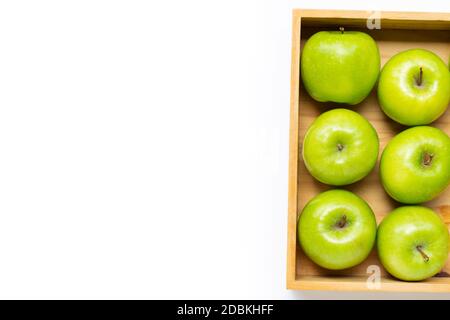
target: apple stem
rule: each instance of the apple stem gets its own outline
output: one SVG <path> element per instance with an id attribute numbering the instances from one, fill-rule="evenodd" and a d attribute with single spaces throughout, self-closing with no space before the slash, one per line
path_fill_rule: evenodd
<path id="1" fill-rule="evenodd" d="M 347 222 L 347 218 L 346 215 L 343 215 L 341 219 L 337 222 L 336 226 L 339 228 L 343 228 L 345 227 Z"/>
<path id="2" fill-rule="evenodd" d="M 420 86 L 422 85 L 423 77 L 423 69 L 424 68 L 420 67 L 419 72 L 419 77 L 417 81 L 417 85 Z"/>
<path id="3" fill-rule="evenodd" d="M 416 246 L 416 248 L 422 256 L 425 262 L 428 262 L 429 260 L 429 256 L 422 250 L 422 246 L 418 245 L 420 246 Z"/>
<path id="4" fill-rule="evenodd" d="M 338 143 L 337 146 L 338 151 L 342 151 L 344 149 L 344 145 L 340 143 Z"/>
<path id="5" fill-rule="evenodd" d="M 345 28 L 341 26 L 342 27 L 339 27 L 340 32 L 341 30 L 341 34 L 343 34 L 345 29 L 343 29 Z"/>
<path id="6" fill-rule="evenodd" d="M 426 167 L 427 166 L 431 165 L 433 159 L 433 155 L 427 152 L 424 155 L 423 159 L 423 163 Z"/>

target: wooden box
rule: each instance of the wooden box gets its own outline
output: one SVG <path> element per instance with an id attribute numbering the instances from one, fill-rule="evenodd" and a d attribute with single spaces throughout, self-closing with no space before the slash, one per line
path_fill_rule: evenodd
<path id="1" fill-rule="evenodd" d="M 381 266 L 375 250 L 362 264 L 346 270 L 336 271 L 329 271 L 314 264 L 304 255 L 297 241 L 297 223 L 298 217 L 307 201 L 320 192 L 331 188 L 314 180 L 306 170 L 301 155 L 301 147 L 305 132 L 313 120 L 322 112 L 334 105 L 329 103 L 318 103 L 311 98 L 302 87 L 300 75 L 300 53 L 305 41 L 314 33 L 320 30 L 337 30 L 341 25 L 347 30 L 360 30 L 368 33 L 377 41 L 381 55 L 382 65 L 396 53 L 411 48 L 422 48 L 431 50 L 440 56 L 446 63 L 450 59 L 450 13 L 425 13 L 342 11 L 300 10 L 293 10 L 290 131 L 289 182 L 287 289 L 304 290 L 367 291 L 450 292 L 450 258 L 440 274 L 423 282 L 405 282 L 394 279 Z M 399 204 L 392 200 L 384 191 L 380 183 L 377 163 L 376 169 L 367 177 L 361 181 L 344 188 L 354 192 L 366 200 L 375 212 L 378 222 Z M 387 142 L 397 133 L 405 129 L 385 116 L 379 107 L 375 88 L 369 97 L 359 105 L 351 108 L 366 117 L 375 126 L 380 138 L 380 154 Z M 450 187 L 436 199 L 426 204 L 440 214 L 446 224 L 450 227 Z M 440 128 L 450 135 L 450 107 L 445 114 L 432 125 Z M 367 286 L 368 278 L 373 270 L 371 265 L 379 266 L 381 278 L 378 286 Z M 367 19 L 379 16 L 381 29 L 368 29 Z"/>

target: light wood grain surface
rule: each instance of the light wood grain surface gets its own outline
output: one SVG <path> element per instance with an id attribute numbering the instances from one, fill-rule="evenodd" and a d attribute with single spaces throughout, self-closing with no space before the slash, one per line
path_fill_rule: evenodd
<path id="1" fill-rule="evenodd" d="M 330 103 L 319 103 L 310 98 L 302 87 L 299 72 L 299 58 L 301 49 L 307 39 L 314 33 L 320 30 L 337 29 L 342 23 L 350 30 L 357 30 L 359 25 L 361 31 L 368 32 L 377 41 L 381 55 L 382 65 L 397 52 L 412 48 L 422 48 L 431 50 L 447 62 L 450 55 L 450 32 L 446 29 L 450 24 L 450 14 L 422 14 L 394 13 L 382 14 L 382 18 L 387 17 L 388 23 L 382 23 L 382 29 L 371 31 L 365 29 L 365 13 L 359 12 L 327 11 L 294 11 L 293 22 L 292 72 L 291 87 L 290 167 L 289 178 L 288 256 L 287 273 L 287 287 L 293 289 L 314 290 L 367 290 L 366 281 L 368 276 L 366 268 L 370 265 L 379 265 L 383 279 L 380 291 L 450 291 L 450 258 L 440 276 L 421 283 L 410 283 L 398 281 L 389 276 L 382 268 L 375 251 L 370 256 L 365 262 L 353 268 L 340 271 L 330 271 L 317 266 L 304 255 L 298 245 L 296 237 L 296 226 L 299 213 L 311 198 L 330 187 L 318 182 L 307 172 L 300 153 L 303 139 L 308 127 L 319 114 L 333 107 L 343 107 Z M 390 198 L 381 186 L 377 164 L 376 169 L 367 177 L 361 181 L 344 188 L 354 192 L 367 201 L 375 213 L 378 222 L 393 209 L 401 205 Z M 351 108 L 366 117 L 377 130 L 380 140 L 380 155 L 387 142 L 396 134 L 406 128 L 394 122 L 385 116 L 378 104 L 375 88 L 369 97 L 360 104 Z M 440 214 L 446 224 L 450 227 L 450 187 L 437 198 L 426 204 Z M 438 127 L 450 135 L 450 109 L 432 125 Z M 403 29 L 412 25 L 417 29 L 424 25 L 437 30 L 415 30 Z M 302 20 L 302 12 L 310 18 Z M 393 29 L 383 28 L 386 24 Z M 399 24 L 402 29 L 398 29 Z"/>

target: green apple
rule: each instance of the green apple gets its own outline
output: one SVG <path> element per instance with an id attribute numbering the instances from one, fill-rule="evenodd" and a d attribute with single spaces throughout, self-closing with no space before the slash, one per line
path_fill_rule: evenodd
<path id="1" fill-rule="evenodd" d="M 396 54 L 386 63 L 381 72 L 378 87 L 378 96 L 381 107 L 385 114 L 392 119 L 404 125 L 412 126 L 429 124 L 435 120 L 444 113 L 450 102 L 450 73 L 444 61 L 432 52 L 421 49 L 412 49 Z"/>
<path id="2" fill-rule="evenodd" d="M 333 102 L 354 105 L 359 103 L 369 95 L 377 80 L 380 69 L 380 57 L 377 44 L 368 34 L 356 31 L 344 31 L 320 31 L 309 38 L 303 47 L 301 58 L 301 76 L 306 89 L 312 98 L 320 102 Z"/>
<path id="3" fill-rule="evenodd" d="M 311 175 L 321 182 L 326 184 L 339 186 L 353 183 L 365 177 L 374 167 L 378 158 L 379 144 L 378 136 L 375 130 L 372 126 L 364 117 L 353 111 L 346 109 L 334 109 L 319 115 L 308 129 L 304 139 L 302 153 L 305 165 Z"/>
<path id="4" fill-rule="evenodd" d="M 386 146 L 381 156 L 380 169 L 381 181 L 387 193 L 394 199 L 400 202 L 408 204 L 416 204 L 425 202 L 431 200 L 440 194 L 450 184 L 450 139 L 447 134 L 439 129 L 427 126 L 420 126 L 408 129 L 395 136 Z"/>
<path id="5" fill-rule="evenodd" d="M 349 268 L 362 262 L 370 253 L 375 243 L 376 233 L 376 222 L 375 217 L 371 209 L 365 201 L 350 191 L 336 189 L 321 193 L 308 202 L 301 214 L 298 223 L 298 239 L 303 250 L 310 259 L 322 267 L 335 270 Z"/>
<path id="6" fill-rule="evenodd" d="M 385 218 L 383 220 L 378 228 L 377 239 L 378 254 L 381 262 L 384 267 L 390 274 L 399 279 L 407 281 L 417 281 L 426 279 L 438 273 L 444 266 L 446 262 L 448 254 L 448 250 L 449 234 L 446 226 L 434 211 L 425 207 L 415 206 L 404 206 L 396 209 Z"/>

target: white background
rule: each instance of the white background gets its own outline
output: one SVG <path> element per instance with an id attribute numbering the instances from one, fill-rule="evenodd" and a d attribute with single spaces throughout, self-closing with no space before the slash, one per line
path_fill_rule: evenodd
<path id="1" fill-rule="evenodd" d="M 424 11 L 450 12 L 450 2 L 441 0 L 377 1 L 241 1 L 124 1 L 0 1 L 0 298 L 388 298 L 450 298 L 450 295 L 299 292 L 286 291 L 285 284 L 291 8 L 303 8 Z"/>

